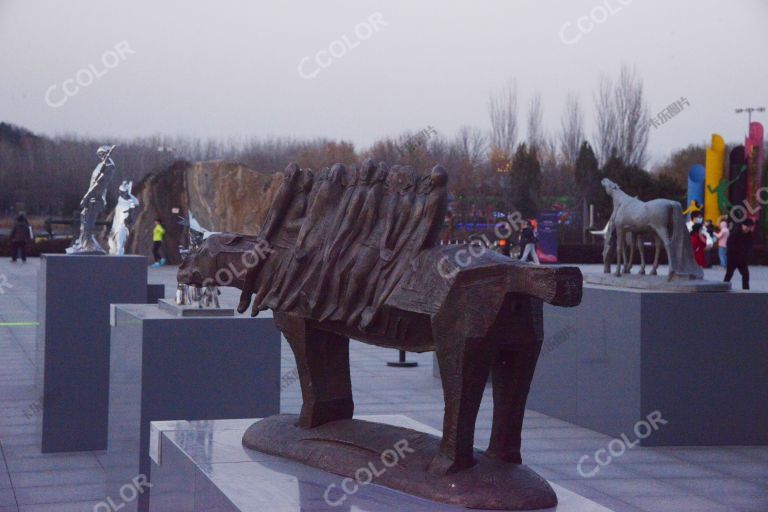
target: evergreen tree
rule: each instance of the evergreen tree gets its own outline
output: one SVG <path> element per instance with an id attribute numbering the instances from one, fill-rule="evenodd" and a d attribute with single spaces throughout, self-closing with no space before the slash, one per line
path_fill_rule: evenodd
<path id="1" fill-rule="evenodd" d="M 597 159 L 593 150 L 589 143 L 585 141 L 581 144 L 575 166 L 575 179 L 579 201 L 584 200 L 589 204 L 595 202 L 601 198 L 602 189 L 600 182 L 602 178 Z"/>
<path id="2" fill-rule="evenodd" d="M 510 174 L 510 185 L 511 201 L 514 207 L 526 218 L 533 218 L 538 211 L 542 178 L 541 168 L 535 148 L 529 152 L 525 143 L 521 143 L 518 147 L 512 160 L 512 168 Z"/>
<path id="3" fill-rule="evenodd" d="M 602 174 L 615 183 L 626 193 L 643 201 L 661 198 L 676 200 L 684 202 L 685 189 L 671 177 L 667 175 L 654 175 L 635 165 L 628 165 L 614 153 L 609 157 L 602 170 Z M 603 191 L 602 198 L 596 202 L 601 217 L 607 219 L 612 209 L 612 204 L 607 195 Z"/>

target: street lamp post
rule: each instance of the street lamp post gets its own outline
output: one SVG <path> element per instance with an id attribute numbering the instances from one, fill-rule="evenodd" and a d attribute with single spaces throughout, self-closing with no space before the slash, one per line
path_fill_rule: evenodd
<path id="1" fill-rule="evenodd" d="M 766 107 L 746 107 L 742 108 L 736 108 L 734 113 L 740 114 L 745 112 L 748 113 L 748 122 L 751 126 L 751 118 L 753 112 L 761 112 L 761 113 L 766 111 Z"/>

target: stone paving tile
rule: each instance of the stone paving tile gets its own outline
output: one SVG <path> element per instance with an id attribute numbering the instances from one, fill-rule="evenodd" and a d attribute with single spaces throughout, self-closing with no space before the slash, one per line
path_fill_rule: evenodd
<path id="1" fill-rule="evenodd" d="M 731 507 L 730 510 L 745 512 L 764 512 L 768 511 L 768 491 L 762 496 L 757 497 L 753 496 L 745 496 L 737 495 L 719 496 L 714 498 L 713 501 Z"/>
<path id="2" fill-rule="evenodd" d="M 584 486 L 610 496 L 617 496 L 624 500 L 629 502 L 630 498 L 639 496 L 643 497 L 678 496 L 682 496 L 691 495 L 690 491 L 664 481 L 651 478 L 604 479 L 599 479 L 593 478 L 582 482 Z"/>
<path id="3" fill-rule="evenodd" d="M 38 487 L 46 485 L 53 481 L 60 485 L 83 484 L 98 484 L 103 482 L 104 472 L 100 465 L 99 467 L 83 469 L 68 469 L 58 468 L 49 470 L 29 471 L 18 472 L 11 470 L 11 479 L 14 489 L 29 487 Z"/>
<path id="4" fill-rule="evenodd" d="M 5 507 L 16 506 L 16 501 L 13 489 L 9 488 L 0 489 L 0 506 Z"/>
<path id="5" fill-rule="evenodd" d="M 8 463 L 8 470 L 13 473 L 19 473 L 33 471 L 50 471 L 80 469 L 101 469 L 102 467 L 98 460 L 96 455 L 88 453 L 82 453 L 80 454 L 68 454 L 57 457 L 23 458 L 11 459 Z"/>
<path id="6" fill-rule="evenodd" d="M 41 439 L 38 434 L 31 443 L 13 445 L 7 446 L 3 445 L 4 452 L 6 460 L 9 466 L 13 465 L 15 459 L 67 459 L 74 456 L 89 455 L 95 455 L 106 452 L 101 451 L 58 453 L 41 453 Z"/>
<path id="7" fill-rule="evenodd" d="M 17 502 L 20 509 L 23 505 L 56 504 L 86 501 L 96 501 L 103 500 L 105 496 L 105 485 L 103 482 L 96 484 L 53 485 L 37 487 L 27 487 L 15 489 Z"/>
<path id="8" fill-rule="evenodd" d="M 712 463 L 729 462 L 734 460 L 734 458 L 746 459 L 755 462 L 760 460 L 752 455 L 749 450 L 740 452 L 732 447 L 676 447 L 674 448 L 662 448 L 658 450 L 670 456 L 687 462 L 696 463 Z"/>
<path id="9" fill-rule="evenodd" d="M 718 462 L 714 468 L 720 473 L 729 476 L 750 479 L 757 479 L 765 481 L 768 486 L 768 463 L 764 462 Z M 768 494 L 768 490 L 765 492 Z"/>
<path id="10" fill-rule="evenodd" d="M 540 438 L 524 439 L 523 440 L 527 450 L 535 451 L 558 450 L 584 450 L 585 453 L 592 452 L 604 446 L 605 443 L 600 440 L 589 438 L 558 438 L 554 439 Z"/>
<path id="11" fill-rule="evenodd" d="M 545 426 L 539 425 L 524 432 L 523 439 L 527 441 L 538 439 L 556 440 L 558 441 L 579 439 L 584 440 L 609 442 L 610 438 L 602 434 L 582 428 L 573 426 L 564 427 L 558 426 Z M 524 427 L 534 427 L 535 423 L 531 421 L 524 420 Z"/>
<path id="12" fill-rule="evenodd" d="M 592 499 L 602 505 L 616 512 L 654 512 L 649 510 L 637 507 L 626 502 L 620 499 L 603 495 Z"/>
<path id="13" fill-rule="evenodd" d="M 628 496 L 624 500 L 646 512 L 732 512 L 732 509 L 727 506 L 693 496 Z"/>
<path id="14" fill-rule="evenodd" d="M 576 466 L 580 458 L 606 446 L 611 437 L 533 411 L 526 411 L 523 438 L 523 456 L 526 463 L 552 481 L 589 498 L 617 512 L 713 511 L 768 512 L 768 475 L 768 447 L 660 448 L 633 448 L 601 470 L 594 478 L 584 478 L 577 473 Z M 105 453 L 41 454 L 39 450 L 39 416 L 25 417 L 25 411 L 39 399 L 34 383 L 35 328 L 0 328 L 0 453 L 4 462 L 0 467 L 0 491 L 9 491 L 14 501 L 8 507 L 0 498 L 0 512 L 89 511 L 104 497 L 104 477 Z M 349 347 L 357 413 L 405 414 L 432 427 L 441 428 L 444 407 L 440 382 L 432 376 L 432 353 L 408 354 L 408 359 L 419 362 L 419 368 L 404 369 L 387 367 L 385 362 L 397 359 L 397 351 L 354 342 Z M 0 261 L 0 272 L 9 276 L 15 287 L 0 298 L 0 321 L 35 321 L 37 260 L 33 259 L 25 266 L 10 267 L 6 260 Z M 488 387 L 478 416 L 476 444 L 483 447 L 489 441 L 492 412 L 492 398 Z M 298 382 L 282 387 L 281 411 L 297 413 L 302 405 Z M 174 290 L 175 268 L 150 269 L 150 282 L 164 282 L 169 298 Z M 281 375 L 288 375 L 296 370 L 290 347 L 284 341 L 281 358 Z M 754 289 L 768 290 L 768 268 L 756 268 L 753 272 Z M 222 305 L 234 305 L 239 297 L 236 291 L 223 288 Z M 716 278 L 719 270 L 706 271 Z M 14 492 L 11 483 L 18 484 Z"/>
<path id="15" fill-rule="evenodd" d="M 20 434 L 3 435 L 2 440 L 3 444 L 6 449 L 10 449 L 15 446 L 23 445 L 27 445 L 31 444 L 40 443 L 40 435 L 35 433 L 22 433 Z"/>
<path id="16" fill-rule="evenodd" d="M 572 463 L 562 464 L 543 464 L 560 474 L 560 480 L 574 480 L 585 481 L 611 479 L 615 480 L 622 479 L 636 479 L 649 478 L 650 476 L 642 473 L 635 469 L 633 465 L 620 465 L 616 463 L 603 467 L 590 478 L 586 478 L 578 472 L 577 461 Z M 592 474 L 593 467 L 585 464 L 582 471 L 587 474 Z M 531 463 L 531 467 L 539 467 L 539 465 Z"/>
<path id="17" fill-rule="evenodd" d="M 632 468 L 645 476 L 665 478 L 703 478 L 707 477 L 714 478 L 724 476 L 722 472 L 716 469 L 719 465 L 713 468 L 682 462 L 671 462 L 662 464 L 643 462 L 638 462 L 631 465 Z"/>
<path id="18" fill-rule="evenodd" d="M 93 512 L 94 508 L 100 501 L 80 501 L 82 502 L 62 503 L 41 504 L 33 505 L 24 505 L 19 508 L 19 512 Z M 99 508 L 103 509 L 103 505 Z"/>
<path id="19" fill-rule="evenodd" d="M 11 481 L 10 476 L 6 468 L 0 468 L 3 471 L 0 474 L 0 489 L 12 489 L 12 485 Z"/>
<path id="20" fill-rule="evenodd" d="M 768 495 L 768 486 L 753 481 L 736 478 L 689 478 L 685 479 L 676 479 L 675 482 L 681 489 L 686 489 L 695 493 L 700 496 L 707 496 L 713 498 L 725 495 L 752 496 L 759 497 Z"/>
<path id="21" fill-rule="evenodd" d="M 746 456 L 764 462 L 768 462 L 768 446 L 760 446 L 758 447 L 731 447 L 730 449 L 736 453 L 740 456 Z"/>

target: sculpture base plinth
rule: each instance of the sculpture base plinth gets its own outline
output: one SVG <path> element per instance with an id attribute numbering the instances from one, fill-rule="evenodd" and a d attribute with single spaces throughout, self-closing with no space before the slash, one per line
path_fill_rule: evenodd
<path id="1" fill-rule="evenodd" d="M 254 423 L 243 436 L 243 443 L 247 448 L 293 460 L 361 482 L 369 482 L 430 500 L 477 509 L 516 510 L 532 510 L 550 508 L 557 505 L 557 497 L 548 482 L 525 465 L 504 462 L 476 450 L 475 454 L 476 464 L 471 468 L 446 475 L 433 475 L 427 469 L 439 449 L 440 438 L 432 435 L 407 428 L 353 419 L 336 421 L 310 429 L 297 427 L 297 415 L 276 415 Z"/>
<path id="2" fill-rule="evenodd" d="M 731 290 L 731 283 L 698 279 L 675 279 L 669 280 L 667 275 L 654 275 L 624 274 L 620 276 L 610 273 L 585 273 L 584 278 L 584 283 L 613 287 L 651 290 L 656 291 L 689 292 L 725 292 Z"/>
<path id="3" fill-rule="evenodd" d="M 545 306 L 543 330 L 547 333 L 527 400 L 527 408 L 617 438 L 625 437 L 644 446 L 732 446 L 768 445 L 768 408 L 754 406 L 768 397 L 768 344 L 765 337 L 768 332 L 768 292 L 734 290 L 727 293 L 680 293 L 585 285 L 581 305 L 567 309 Z M 649 414 L 665 419 L 651 434 L 645 431 Z"/>
<path id="4" fill-rule="evenodd" d="M 176 317 L 156 305 L 119 304 L 113 307 L 113 326 L 110 333 L 108 451 L 102 461 L 107 471 L 107 496 L 117 497 L 128 482 L 137 475 L 142 475 L 151 482 L 153 477 L 148 449 L 152 445 L 150 422 L 179 418 L 207 420 L 246 416 L 259 416 L 278 413 L 280 404 L 280 335 L 271 318 L 227 317 L 196 318 Z M 147 488 L 136 498 L 117 505 L 121 512 L 147 512 L 153 489 Z M 163 510 L 177 512 L 178 508 L 170 507 Z"/>
<path id="5" fill-rule="evenodd" d="M 42 431 L 41 448 L 43 453 L 74 452 L 107 449 L 110 352 L 110 303 L 144 303 L 148 297 L 146 257 L 133 255 L 113 256 L 42 254 L 38 276 L 37 312 L 39 324 L 36 342 L 36 381 L 38 396 L 42 396 Z"/>
<path id="6" fill-rule="evenodd" d="M 391 367 L 410 368 L 414 367 L 418 367 L 418 362 L 414 361 L 408 361 L 402 362 L 398 361 L 395 361 L 391 362 L 386 362 L 387 366 Z"/>

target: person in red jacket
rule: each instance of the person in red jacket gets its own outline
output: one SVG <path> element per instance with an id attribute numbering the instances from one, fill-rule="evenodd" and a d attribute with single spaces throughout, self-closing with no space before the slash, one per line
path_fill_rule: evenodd
<path id="1" fill-rule="evenodd" d="M 690 237 L 696 263 L 704 269 L 707 265 L 705 253 L 707 245 L 706 237 L 702 232 L 703 224 L 699 223 L 696 223 L 692 225 Z"/>

